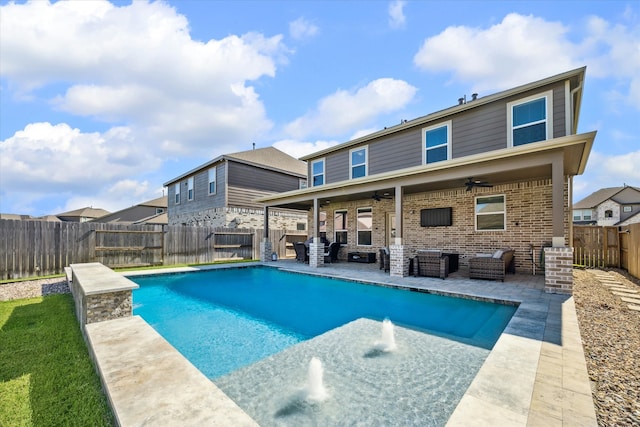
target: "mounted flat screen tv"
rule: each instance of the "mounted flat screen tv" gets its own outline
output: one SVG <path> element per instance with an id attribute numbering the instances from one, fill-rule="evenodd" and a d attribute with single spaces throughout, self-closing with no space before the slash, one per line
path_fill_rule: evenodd
<path id="1" fill-rule="evenodd" d="M 452 207 L 447 207 L 445 208 L 439 208 L 421 209 L 420 216 L 421 226 L 424 227 L 451 226 L 452 224 Z"/>

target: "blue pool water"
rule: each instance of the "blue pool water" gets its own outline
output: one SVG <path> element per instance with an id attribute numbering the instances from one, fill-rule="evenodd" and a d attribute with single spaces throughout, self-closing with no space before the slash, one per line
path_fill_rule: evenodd
<path id="1" fill-rule="evenodd" d="M 282 271 L 267 267 L 251 267 L 213 270 L 205 272 L 134 277 L 130 278 L 141 286 L 133 294 L 134 313 L 142 317 L 207 376 L 213 380 L 359 318 L 379 320 L 389 317 L 395 324 L 484 349 L 491 349 L 517 307 L 388 288 Z"/>

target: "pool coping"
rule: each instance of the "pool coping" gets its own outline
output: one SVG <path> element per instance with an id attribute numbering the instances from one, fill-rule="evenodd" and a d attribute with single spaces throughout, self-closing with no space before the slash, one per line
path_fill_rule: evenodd
<path id="1" fill-rule="evenodd" d="M 120 273 L 127 277 L 218 269 L 264 266 L 361 282 L 461 297 L 519 304 L 515 313 L 448 421 L 449 426 L 506 424 L 523 426 L 550 425 L 597 425 L 595 413 L 573 298 L 565 295 L 547 294 L 532 284 L 540 278 L 521 276 L 517 282 L 498 282 L 459 278 L 446 280 L 414 277 L 397 278 L 370 270 L 361 274 L 356 271 L 326 266 L 319 271 L 302 264 L 280 261 L 279 262 L 187 267 Z M 180 419 L 182 425 L 198 425 L 205 419 L 209 425 L 232 425 L 257 425 L 253 420 L 140 318 L 133 316 L 137 320 L 121 319 L 87 325 L 87 334 L 95 337 L 98 332 L 112 336 L 110 340 L 89 339 L 91 352 L 102 355 L 95 360 L 114 411 L 141 411 L 141 407 L 147 408 L 144 419 L 116 415 L 121 425 L 166 425 L 167 421 Z M 182 399 L 174 387 L 206 391 L 207 406 L 193 406 L 192 398 Z M 147 390 L 143 385 L 153 372 L 160 372 L 153 390 L 167 387 L 168 391 L 153 394 L 143 393 L 145 404 L 138 394 L 128 393 L 128 388 Z M 152 353 L 139 337 L 158 335 L 147 342 L 161 343 L 163 357 L 147 357 Z M 137 333 L 127 334 L 125 329 L 113 322 L 128 322 Z M 117 346 L 131 358 L 128 363 L 116 363 L 120 357 Z M 114 398 L 126 402 L 135 399 L 136 405 L 114 405 Z M 177 381 L 173 375 L 166 376 L 174 370 L 188 373 Z M 107 331 L 114 328 L 121 332 L 115 337 Z M 142 369 L 135 359 L 146 360 Z M 163 362 L 169 358 L 176 367 Z M 124 395 L 116 398 L 114 391 Z M 196 371 L 185 368 L 185 363 Z M 167 393 L 173 398 L 167 401 Z"/>

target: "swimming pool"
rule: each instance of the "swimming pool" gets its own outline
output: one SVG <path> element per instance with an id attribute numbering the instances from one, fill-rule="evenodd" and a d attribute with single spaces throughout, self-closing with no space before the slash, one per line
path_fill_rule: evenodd
<path id="1" fill-rule="evenodd" d="M 282 271 L 268 267 L 243 267 L 200 272 L 131 278 L 141 286 L 134 293 L 134 313 L 142 317 L 226 393 L 262 425 L 312 425 L 379 424 L 381 417 L 390 420 L 404 419 L 407 425 L 441 425 L 446 421 L 516 309 L 512 306 L 413 292 Z M 326 364 L 327 383 L 334 398 L 324 403 L 322 412 L 299 401 L 297 391 L 303 382 L 308 358 L 315 354 Z M 390 354 L 378 354 L 372 350 L 380 320 L 390 318 L 397 326 L 398 350 Z M 354 409 L 364 405 L 369 408 L 360 414 Z"/>

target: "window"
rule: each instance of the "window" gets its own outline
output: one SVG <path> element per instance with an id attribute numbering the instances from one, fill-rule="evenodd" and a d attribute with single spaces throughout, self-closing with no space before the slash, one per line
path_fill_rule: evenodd
<path id="1" fill-rule="evenodd" d="M 508 138 L 510 146 L 517 146 L 539 141 L 550 139 L 552 134 L 552 116 L 551 112 L 552 98 L 552 92 L 549 91 L 542 95 L 537 95 L 513 102 L 507 104 L 508 108 L 509 130 Z"/>
<path id="2" fill-rule="evenodd" d="M 175 204 L 179 204 L 180 202 L 180 183 L 176 183 L 174 187 L 175 195 Z"/>
<path id="3" fill-rule="evenodd" d="M 302 231 L 306 230 L 306 223 L 296 223 L 296 227 L 297 231 Z"/>
<path id="4" fill-rule="evenodd" d="M 216 167 L 213 167 L 208 170 L 208 192 L 211 196 L 212 195 L 216 194 L 217 189 L 216 188 L 216 184 L 217 172 Z"/>
<path id="5" fill-rule="evenodd" d="M 367 176 L 367 147 L 360 148 L 354 149 L 350 151 L 350 163 L 351 179 Z"/>
<path id="6" fill-rule="evenodd" d="M 312 184 L 315 188 L 315 186 L 324 185 L 324 180 L 325 170 L 324 159 L 316 160 L 311 163 Z"/>
<path id="7" fill-rule="evenodd" d="M 573 213 L 573 221 L 590 221 L 592 218 L 592 212 L 589 208 L 585 210 L 574 210 Z"/>
<path id="8" fill-rule="evenodd" d="M 165 212 L 165 209 L 163 208 L 156 208 L 156 214 L 160 214 Z"/>
<path id="9" fill-rule="evenodd" d="M 506 230 L 506 220 L 505 197 L 504 195 L 496 195 L 498 196 L 476 197 L 475 202 L 476 231 L 485 231 Z"/>
<path id="10" fill-rule="evenodd" d="M 613 211 L 611 210 L 605 210 L 604 215 L 605 218 L 613 218 Z"/>
<path id="11" fill-rule="evenodd" d="M 623 206 L 623 212 L 626 213 L 632 212 L 632 206 Z"/>
<path id="12" fill-rule="evenodd" d="M 187 179 L 188 201 L 192 201 L 194 197 L 194 179 L 195 178 L 191 177 Z"/>
<path id="13" fill-rule="evenodd" d="M 307 180 L 305 179 L 299 179 L 299 189 L 303 189 L 307 188 Z"/>
<path id="14" fill-rule="evenodd" d="M 372 208 L 358 208 L 357 213 L 357 245 L 362 246 L 372 246 Z"/>
<path id="15" fill-rule="evenodd" d="M 450 122 L 429 127 L 423 129 L 423 140 L 424 154 L 423 163 L 428 164 L 450 159 L 450 136 L 451 122 Z"/>
<path id="16" fill-rule="evenodd" d="M 326 212 L 324 211 L 320 211 L 319 214 L 319 226 L 318 224 L 319 232 L 319 236 L 317 237 L 326 238 Z"/>
<path id="17" fill-rule="evenodd" d="M 342 244 L 347 244 L 347 210 L 341 210 L 339 211 L 334 211 L 334 224 L 335 242 Z"/>

